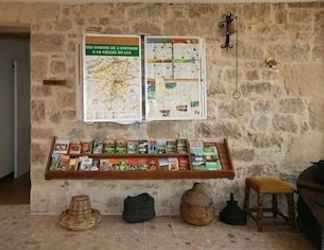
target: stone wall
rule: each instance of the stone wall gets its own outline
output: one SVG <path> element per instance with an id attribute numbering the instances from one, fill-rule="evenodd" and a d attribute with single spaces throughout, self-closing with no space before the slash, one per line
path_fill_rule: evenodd
<path id="1" fill-rule="evenodd" d="M 251 175 L 272 175 L 292 179 L 313 160 L 317 160 L 324 157 L 324 64 L 324 5 L 319 3 L 208 5 L 128 4 L 101 4 L 76 5 L 4 3 L 0 5 L 0 25 L 27 25 L 31 27 L 32 72 L 32 164 L 31 173 L 32 183 L 31 208 L 33 213 L 58 213 L 66 207 L 72 195 L 85 192 L 90 195 L 94 206 L 107 214 L 117 214 L 121 212 L 123 198 L 127 195 L 143 192 L 149 192 L 156 198 L 158 214 L 177 214 L 179 202 L 182 192 L 193 184 L 193 180 L 139 181 L 45 181 L 44 174 L 51 136 L 61 136 L 81 137 L 113 135 L 122 138 L 147 138 L 170 137 L 207 138 L 228 137 L 233 157 L 236 174 L 235 180 L 214 180 L 204 181 L 211 187 L 217 207 L 221 207 L 231 191 L 236 192 L 241 200 L 243 194 L 244 178 Z M 119 34 L 182 35 L 194 35 L 203 37 L 207 40 L 208 68 L 208 119 L 203 121 L 168 121 L 144 123 L 137 125 L 120 125 L 108 123 L 96 124 L 86 124 L 80 121 L 80 114 L 79 47 L 81 36 L 85 31 Z M 239 81 L 242 97 L 237 100 L 231 96 L 235 87 L 235 69 L 234 50 L 226 52 L 220 48 L 223 38 L 218 28 L 218 20 L 226 11 L 231 11 L 238 15 L 239 49 Z M 42 86 L 42 80 L 51 77 L 67 80 L 67 87 Z M 278 60 L 278 67 L 271 69 L 266 67 L 264 61 L 270 56 Z"/>

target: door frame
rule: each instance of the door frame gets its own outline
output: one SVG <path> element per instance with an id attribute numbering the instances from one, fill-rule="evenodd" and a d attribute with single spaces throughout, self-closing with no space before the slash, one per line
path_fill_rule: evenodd
<path id="1" fill-rule="evenodd" d="M 14 98 L 13 102 L 14 108 L 14 160 L 14 178 L 18 177 L 19 170 L 18 157 L 18 148 L 19 142 L 18 137 L 19 139 L 18 132 L 18 69 L 19 65 L 16 59 L 15 61 L 12 62 L 13 73 L 14 75 Z M 0 39 L 21 39 L 29 41 L 29 49 L 30 53 L 29 60 L 31 65 L 31 38 L 30 40 L 31 34 L 31 27 L 28 25 L 0 25 Z M 31 76 L 31 66 L 30 67 L 30 94 L 31 92 L 32 79 Z M 31 113 L 31 104 L 29 105 L 30 111 Z M 31 103 L 31 94 L 30 96 L 30 103 Z M 30 134 L 31 132 L 31 125 L 30 127 Z M 30 160 L 31 158 L 31 152 L 30 154 Z M 30 164 L 31 162 L 27 163 Z M 30 145 L 31 148 L 31 142 Z"/>
<path id="2" fill-rule="evenodd" d="M 12 65 L 13 69 L 14 79 L 14 178 L 17 178 L 19 170 L 17 169 L 19 168 L 18 161 L 18 79 L 17 70 L 18 64 L 16 60 L 15 60 Z"/>

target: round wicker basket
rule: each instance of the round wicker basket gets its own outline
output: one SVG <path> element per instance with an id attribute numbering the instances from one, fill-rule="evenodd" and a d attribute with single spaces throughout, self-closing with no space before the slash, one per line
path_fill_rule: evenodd
<path id="1" fill-rule="evenodd" d="M 76 231 L 80 231 L 89 229 L 94 227 L 101 222 L 101 216 L 99 211 L 91 208 L 90 200 L 87 195 L 80 195 L 76 196 L 73 196 L 70 204 L 69 209 L 65 210 L 61 215 L 59 219 L 59 224 L 63 227 L 70 230 Z"/>

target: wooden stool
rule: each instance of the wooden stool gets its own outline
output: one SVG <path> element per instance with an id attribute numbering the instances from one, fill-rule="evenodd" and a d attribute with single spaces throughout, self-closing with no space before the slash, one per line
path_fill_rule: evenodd
<path id="1" fill-rule="evenodd" d="M 282 216 L 291 226 L 295 227 L 295 213 L 294 194 L 295 190 L 292 186 L 285 182 L 276 179 L 265 177 L 251 177 L 246 179 L 245 195 L 244 208 L 248 215 L 252 217 L 256 222 L 259 233 L 263 231 L 263 212 L 272 212 L 275 219 L 278 215 Z M 283 193 L 286 197 L 288 205 L 288 217 L 278 210 L 278 195 Z M 249 208 L 250 188 L 251 188 L 256 192 L 257 196 L 257 208 Z M 272 194 L 272 208 L 263 208 L 263 199 L 265 194 Z M 256 217 L 252 214 L 256 211 Z"/>

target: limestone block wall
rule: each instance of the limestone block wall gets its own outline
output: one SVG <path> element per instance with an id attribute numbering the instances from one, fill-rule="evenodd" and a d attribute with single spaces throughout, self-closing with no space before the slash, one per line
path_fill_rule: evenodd
<path id="1" fill-rule="evenodd" d="M 193 180 L 143 181 L 104 181 L 45 181 L 44 174 L 51 136 L 88 137 L 112 135 L 119 138 L 135 138 L 186 137 L 192 139 L 228 137 L 236 173 L 236 180 L 207 180 L 218 209 L 232 190 L 242 201 L 245 176 L 264 175 L 278 176 L 291 180 L 313 160 L 317 160 L 324 157 L 324 4 L 320 3 L 250 4 L 100 4 L 70 5 L 51 3 L 24 4 L 20 3 L 0 3 L 0 25 L 31 26 L 32 81 L 31 99 L 32 119 L 32 160 L 31 176 L 32 182 L 31 211 L 38 214 L 59 213 L 67 206 L 72 195 L 83 193 L 91 195 L 92 205 L 106 214 L 119 214 L 122 209 L 122 201 L 125 196 L 149 191 L 155 198 L 158 214 L 177 214 L 181 194 L 193 184 Z M 208 87 L 208 119 L 201 121 L 161 121 L 130 125 L 121 125 L 109 123 L 87 124 L 80 121 L 81 102 L 79 74 L 79 47 L 83 32 L 100 32 L 114 34 L 191 35 L 204 37 L 207 43 Z M 220 48 L 224 38 L 218 28 L 220 16 L 229 11 L 238 15 L 239 48 L 239 86 L 243 97 L 237 100 L 232 95 L 235 85 L 235 64 L 234 49 L 227 52 Z M 67 86 L 42 86 L 42 80 L 47 78 L 67 79 Z M 270 69 L 266 67 L 264 62 L 267 57 L 274 57 L 278 62 L 278 67 Z"/>

